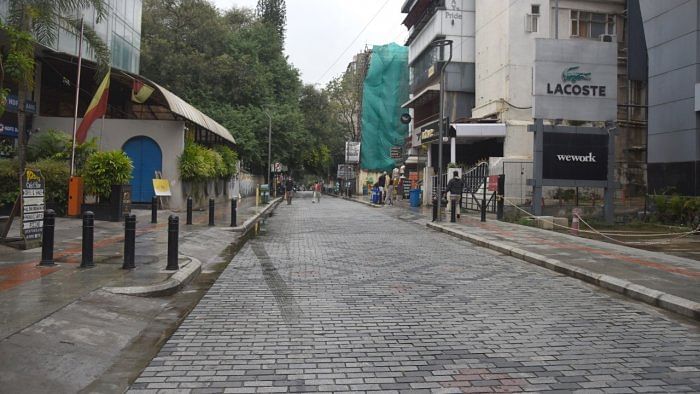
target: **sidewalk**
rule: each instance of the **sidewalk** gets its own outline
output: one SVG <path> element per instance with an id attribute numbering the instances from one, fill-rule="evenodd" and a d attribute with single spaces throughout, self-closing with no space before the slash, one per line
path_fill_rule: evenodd
<path id="1" fill-rule="evenodd" d="M 432 207 L 409 207 L 406 199 L 393 206 L 381 205 L 381 209 L 408 211 L 420 217 L 427 227 L 468 241 L 587 282 L 679 314 L 700 320 L 700 261 L 693 260 L 664 253 L 644 250 L 521 225 L 498 221 L 491 215 L 483 224 L 477 214 L 462 214 L 457 223 L 450 223 L 448 215 L 443 222 L 432 222 Z M 354 196 L 352 200 L 371 205 L 367 196 Z"/>
<path id="2" fill-rule="evenodd" d="M 186 225 L 186 212 L 158 211 L 158 224 L 150 224 L 151 210 L 134 210 L 137 220 L 134 270 L 122 270 L 124 223 L 95 221 L 94 268 L 79 269 L 81 258 L 82 220 L 59 217 L 56 222 L 54 256 L 57 266 L 39 267 L 41 248 L 22 251 L 0 245 L 0 378 L 4 388 L 10 392 L 76 392 L 99 379 L 100 383 L 89 392 L 116 392 L 128 383 L 128 371 L 133 374 L 140 372 L 140 365 L 158 349 L 161 335 L 168 335 L 168 331 L 189 309 L 188 293 L 178 297 L 154 297 L 175 293 L 202 272 L 205 281 L 229 260 L 235 246 L 243 241 L 253 222 L 264 216 L 276 203 L 255 207 L 253 197 L 239 202 L 236 228 L 230 228 L 230 204 L 216 205 L 215 226 L 208 226 L 208 211 L 193 211 L 193 226 Z M 165 271 L 167 256 L 167 221 L 170 214 L 179 215 L 179 271 Z M 149 296 L 135 297 L 126 294 Z"/>

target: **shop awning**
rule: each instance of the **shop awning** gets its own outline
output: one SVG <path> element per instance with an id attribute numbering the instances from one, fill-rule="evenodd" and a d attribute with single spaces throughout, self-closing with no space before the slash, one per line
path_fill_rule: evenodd
<path id="1" fill-rule="evenodd" d="M 235 141 L 231 134 L 226 128 L 203 113 L 190 104 L 163 87 L 151 81 L 146 82 L 157 88 L 164 97 L 167 102 L 170 111 L 198 125 L 203 128 L 208 130 L 228 141 L 235 144 Z"/>
<path id="2" fill-rule="evenodd" d="M 439 96 L 439 84 L 435 84 L 428 87 L 416 95 L 401 106 L 403 108 L 414 108 L 421 105 L 425 104 L 427 102 L 437 99 Z"/>

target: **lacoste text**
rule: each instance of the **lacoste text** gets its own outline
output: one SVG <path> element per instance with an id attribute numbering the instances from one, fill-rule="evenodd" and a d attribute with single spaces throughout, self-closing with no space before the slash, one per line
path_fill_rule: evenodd
<path id="1" fill-rule="evenodd" d="M 606 97 L 606 86 L 587 85 L 579 86 L 580 85 L 565 84 L 563 85 L 558 83 L 552 88 L 551 84 L 547 82 L 547 94 L 558 95 L 588 96 L 599 97 Z"/>

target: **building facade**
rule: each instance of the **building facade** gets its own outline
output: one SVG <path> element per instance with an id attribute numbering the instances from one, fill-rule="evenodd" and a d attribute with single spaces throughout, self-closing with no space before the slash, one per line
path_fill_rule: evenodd
<path id="1" fill-rule="evenodd" d="M 505 124 L 506 134 L 503 143 L 503 158 L 491 157 L 491 172 L 496 174 L 506 172 L 507 179 L 509 164 L 522 180 L 518 186 L 521 191 L 528 189 L 522 186 L 532 168 L 521 163 L 531 163 L 533 151 L 533 135 L 526 129 L 532 124 L 533 66 L 535 55 L 535 41 L 539 38 L 570 40 L 589 40 L 615 42 L 618 46 L 618 99 L 616 161 L 616 179 L 621 185 L 621 196 L 643 196 L 646 191 L 646 80 L 633 80 L 628 74 L 628 38 L 627 1 L 623 0 L 527 0 L 521 1 L 491 0 L 476 0 L 476 101 L 472 116 L 479 119 L 494 119 Z"/>
<path id="2" fill-rule="evenodd" d="M 677 193 L 696 196 L 700 194 L 700 9 L 697 0 L 679 0 L 669 1 L 639 0 L 648 57 L 649 103 L 649 123 L 648 134 L 649 142 L 648 161 L 649 191 L 654 194 L 667 193 Z"/>

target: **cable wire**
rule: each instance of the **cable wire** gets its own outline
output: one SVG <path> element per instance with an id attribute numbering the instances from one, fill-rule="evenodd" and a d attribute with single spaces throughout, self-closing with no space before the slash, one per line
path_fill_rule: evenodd
<path id="1" fill-rule="evenodd" d="M 386 6 L 391 0 L 386 0 L 384 3 L 369 21 L 362 29 L 352 41 L 336 59 L 317 80 L 318 84 L 326 75 L 340 60 L 344 54 L 348 51 L 361 35 L 369 26 L 376 18 L 379 14 Z"/>

